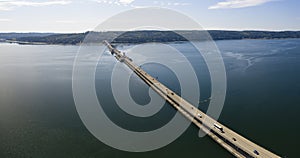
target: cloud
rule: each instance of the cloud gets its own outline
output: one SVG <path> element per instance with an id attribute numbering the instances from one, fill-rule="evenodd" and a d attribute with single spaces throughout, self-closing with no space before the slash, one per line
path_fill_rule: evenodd
<path id="1" fill-rule="evenodd" d="M 222 9 L 239 8 L 243 8 L 248 7 L 261 5 L 268 2 L 273 1 L 275 0 L 225 0 L 227 1 L 223 1 L 218 3 L 214 5 L 209 7 L 208 9 Z"/>
<path id="2" fill-rule="evenodd" d="M 157 1 L 152 2 L 157 5 L 164 6 L 185 6 L 190 5 L 190 3 L 186 3 L 174 2 L 169 2 Z"/>
<path id="3" fill-rule="evenodd" d="M 11 10 L 17 7 L 27 6 L 38 7 L 42 6 L 57 5 L 65 5 L 71 3 L 71 1 L 69 0 L 62 0 L 46 1 L 41 2 L 33 1 L 29 1 L 13 0 L 0 0 L 0 10 Z"/>
<path id="4" fill-rule="evenodd" d="M 0 19 L 0 22 L 9 22 L 13 20 L 10 19 Z"/>
<path id="5" fill-rule="evenodd" d="M 55 21 L 56 23 L 67 24 L 73 24 L 78 23 L 76 21 L 68 20 L 59 20 Z"/>
<path id="6" fill-rule="evenodd" d="M 90 0 L 99 3 L 101 3 L 113 5 L 117 5 L 130 6 L 134 8 L 142 8 L 146 7 L 161 6 L 183 6 L 190 5 L 190 3 L 186 3 L 174 2 L 175 1 L 171 2 L 155 1 L 143 2 L 143 4 L 137 5 L 133 3 L 137 1 L 138 0 Z"/>
<path id="7" fill-rule="evenodd" d="M 153 3 L 146 5 L 148 4 L 140 5 L 133 5 L 132 3 L 131 7 L 135 8 L 139 8 L 152 7 L 163 7 L 178 6 L 187 6 L 192 4 L 190 3 L 174 2 L 170 2 L 156 1 L 151 2 Z"/>
<path id="8" fill-rule="evenodd" d="M 119 3 L 127 5 L 130 4 L 136 0 L 119 0 Z"/>
<path id="9" fill-rule="evenodd" d="M 115 5 L 122 5 L 126 6 L 134 2 L 136 0 L 91 0 L 98 3 L 110 4 Z"/>

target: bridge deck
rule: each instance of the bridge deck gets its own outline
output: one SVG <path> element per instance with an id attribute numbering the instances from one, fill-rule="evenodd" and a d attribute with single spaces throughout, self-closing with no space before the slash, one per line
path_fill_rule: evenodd
<path id="1" fill-rule="evenodd" d="M 115 56 L 117 60 L 121 60 L 125 64 L 138 76 L 162 97 L 172 105 L 176 109 L 180 112 L 188 119 L 191 121 L 203 131 L 207 133 L 211 138 L 235 156 L 238 157 L 246 157 L 269 158 L 279 158 L 279 156 L 254 143 L 240 135 L 235 132 L 212 118 L 204 113 L 171 90 L 165 86 L 161 83 L 132 62 L 132 60 L 123 54 L 118 50 L 112 47 L 109 43 L 105 41 L 105 43 L 109 49 Z"/>

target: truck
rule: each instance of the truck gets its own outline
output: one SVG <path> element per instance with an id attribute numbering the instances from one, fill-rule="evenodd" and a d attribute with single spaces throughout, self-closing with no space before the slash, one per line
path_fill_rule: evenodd
<path id="1" fill-rule="evenodd" d="M 221 126 L 216 123 L 214 123 L 214 127 L 218 129 L 223 133 L 224 133 L 224 131 L 222 127 L 223 126 Z"/>

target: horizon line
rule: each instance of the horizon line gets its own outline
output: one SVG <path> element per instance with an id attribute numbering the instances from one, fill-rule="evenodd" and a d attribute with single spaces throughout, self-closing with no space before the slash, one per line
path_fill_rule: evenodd
<path id="1" fill-rule="evenodd" d="M 89 32 L 110 32 L 119 31 L 124 32 L 141 31 L 234 31 L 238 32 L 249 31 L 253 31 L 270 32 L 299 32 L 300 30 L 275 30 L 257 29 L 247 29 L 243 30 L 235 29 L 209 29 L 205 30 L 189 29 L 182 29 L 178 30 L 129 30 L 131 31 L 123 30 L 112 30 L 94 31 L 92 30 L 80 32 L 73 31 L 75 32 L 63 32 L 57 31 L 59 32 L 45 31 L 12 31 L 8 31 L 0 32 L 1 33 L 42 33 L 47 34 L 45 33 L 60 34 L 72 34 L 76 33 L 77 34 Z"/>

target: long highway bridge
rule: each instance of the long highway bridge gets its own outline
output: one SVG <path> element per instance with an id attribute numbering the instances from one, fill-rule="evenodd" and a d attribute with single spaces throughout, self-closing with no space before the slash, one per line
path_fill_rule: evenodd
<path id="1" fill-rule="evenodd" d="M 224 125 L 215 120 L 191 104 L 151 76 L 139 67 L 134 64 L 131 58 L 130 58 L 120 51 L 115 48 L 109 43 L 105 40 L 104 43 L 108 48 L 112 55 L 114 55 L 117 60 L 125 64 L 139 77 L 163 98 L 167 101 L 176 109 L 183 115 L 192 122 L 203 131 L 207 133 L 213 140 L 219 144 L 236 157 L 241 158 L 276 158 L 281 157 L 252 142 L 244 137 L 240 135 Z"/>

